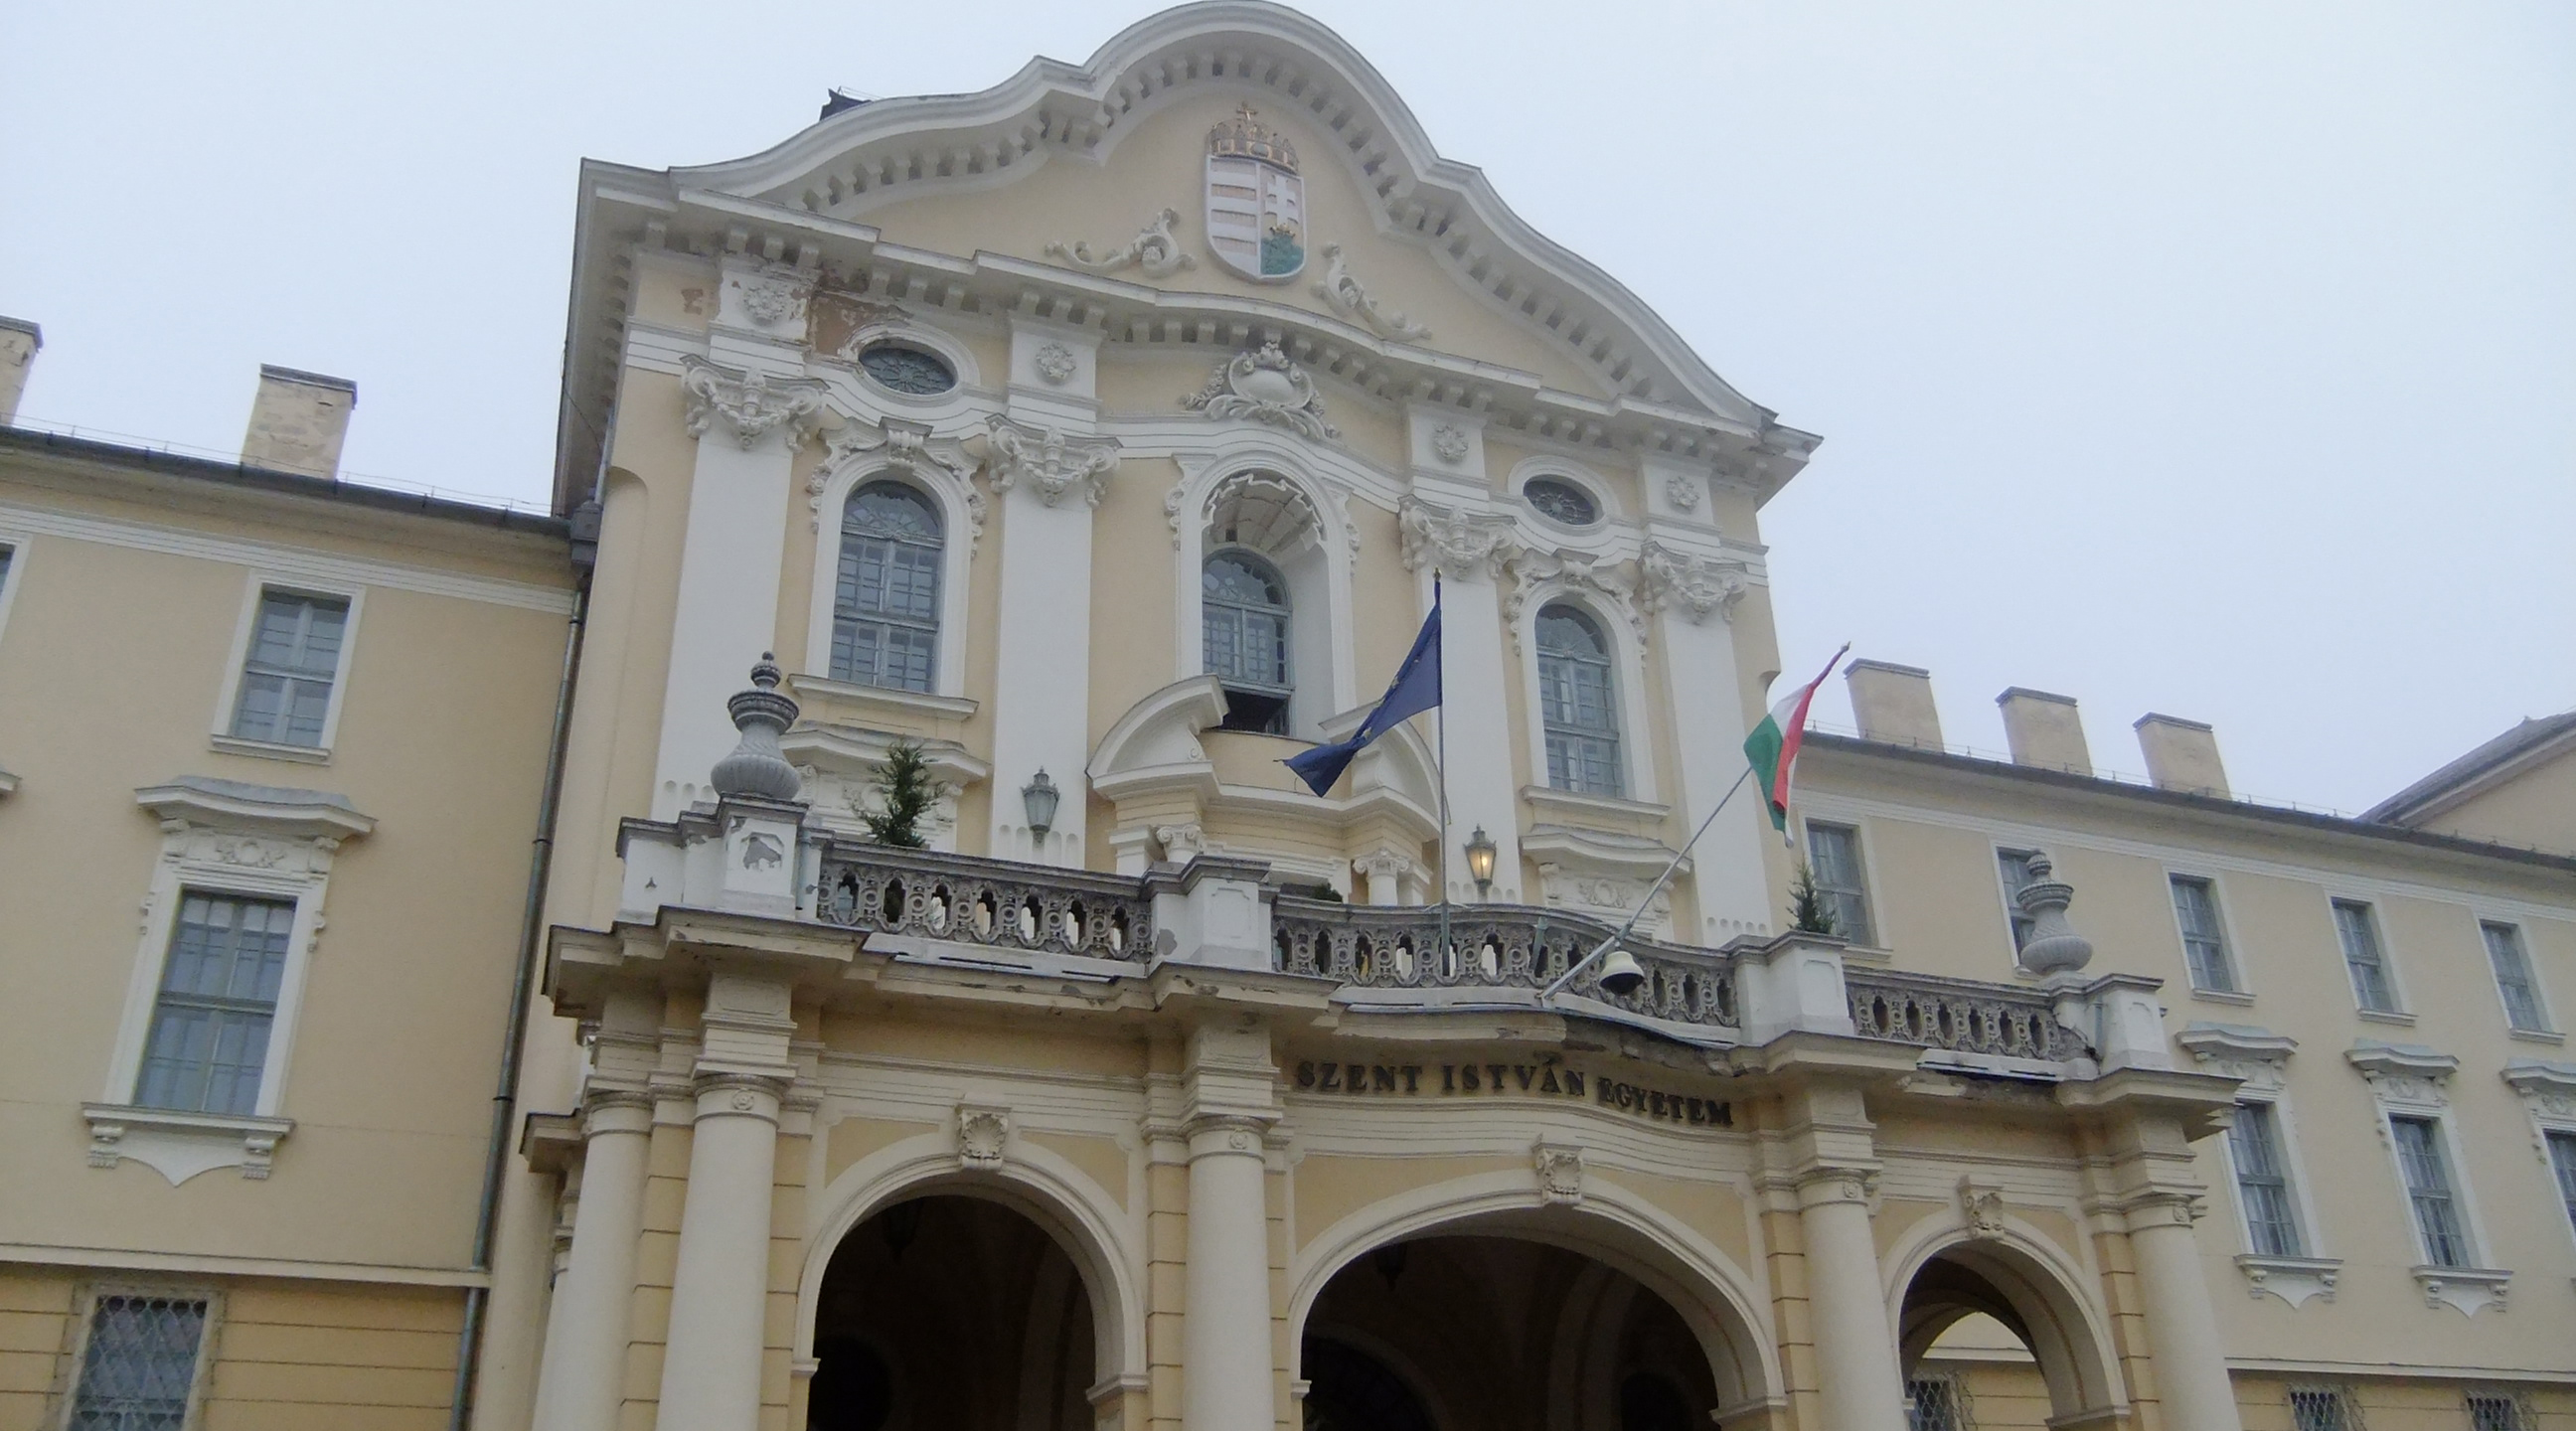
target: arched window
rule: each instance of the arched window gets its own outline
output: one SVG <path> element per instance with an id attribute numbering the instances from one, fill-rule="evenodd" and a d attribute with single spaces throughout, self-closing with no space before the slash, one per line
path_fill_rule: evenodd
<path id="1" fill-rule="evenodd" d="M 1618 796 L 1624 791 L 1610 647 L 1599 626 L 1589 615 L 1568 604 L 1543 607 L 1537 618 L 1537 641 L 1542 710 L 1549 786 L 1574 792 Z"/>
<path id="2" fill-rule="evenodd" d="M 934 687 L 943 539 L 939 514 L 929 499 L 913 488 L 882 479 L 859 486 L 845 504 L 834 608 L 830 674 L 834 679 L 889 688 L 928 692 Z"/>
<path id="3" fill-rule="evenodd" d="M 1240 548 L 1221 549 L 1204 562 L 1202 579 L 1203 643 L 1206 672 L 1218 677 L 1227 694 L 1228 712 L 1221 728 L 1285 735 L 1289 700 L 1293 690 L 1290 664 L 1291 618 L 1287 584 L 1272 564 Z"/>

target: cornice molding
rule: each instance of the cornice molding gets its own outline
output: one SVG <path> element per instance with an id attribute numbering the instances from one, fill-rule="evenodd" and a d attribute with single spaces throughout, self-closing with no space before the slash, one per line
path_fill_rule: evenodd
<path id="1" fill-rule="evenodd" d="M 336 842 L 372 832 L 376 819 L 358 811 L 345 796 L 330 792 L 258 785 L 186 774 L 157 785 L 137 789 L 136 803 L 156 815 L 167 829 L 194 826 L 286 839 Z"/>

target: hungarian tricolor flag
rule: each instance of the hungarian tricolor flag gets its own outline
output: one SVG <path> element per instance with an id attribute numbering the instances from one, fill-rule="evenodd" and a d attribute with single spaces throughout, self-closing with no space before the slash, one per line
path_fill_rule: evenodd
<path id="1" fill-rule="evenodd" d="M 1803 743 L 1808 711 L 1815 693 L 1849 648 L 1848 642 L 1813 680 L 1795 689 L 1777 703 L 1744 742 L 1744 749 L 1766 795 L 1771 821 L 1787 840 L 1787 817 L 1794 766 Z"/>

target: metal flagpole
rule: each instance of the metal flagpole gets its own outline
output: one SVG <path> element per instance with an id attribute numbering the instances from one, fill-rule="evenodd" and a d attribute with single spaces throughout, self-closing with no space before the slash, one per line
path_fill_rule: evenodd
<path id="1" fill-rule="evenodd" d="M 1445 619 L 1443 614 L 1438 655 L 1441 699 L 1436 720 L 1436 764 L 1438 773 L 1440 830 L 1437 870 L 1439 885 L 1438 950 L 1444 965 L 1450 951 L 1448 860 L 1450 836 L 1450 812 L 1445 765 Z M 1442 591 L 1440 575 L 1435 565 L 1434 588 L 1434 613 L 1442 613 Z"/>
<path id="2" fill-rule="evenodd" d="M 1622 925 L 1541 992 L 1539 1001 L 1543 1004 L 1559 993 L 1585 969 L 1603 957 L 1631 932 L 1655 896 L 1668 882 L 1681 862 L 1733 796 L 1753 776 L 1754 768 L 1749 761 L 1744 772 L 1714 806 L 1691 837 L 1674 855 L 1637 907 Z"/>

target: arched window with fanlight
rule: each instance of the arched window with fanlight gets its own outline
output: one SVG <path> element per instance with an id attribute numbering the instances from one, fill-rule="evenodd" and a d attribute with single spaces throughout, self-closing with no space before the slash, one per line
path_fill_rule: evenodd
<path id="1" fill-rule="evenodd" d="M 1536 624 L 1540 690 L 1549 786 L 1578 793 L 1622 796 L 1624 787 L 1612 653 L 1601 627 L 1588 613 L 1562 602 L 1541 609 Z"/>
<path id="2" fill-rule="evenodd" d="M 1228 710 L 1221 728 L 1282 735 L 1288 731 L 1288 708 L 1293 689 L 1290 657 L 1292 633 L 1289 586 L 1272 563 L 1241 548 L 1224 548 L 1208 557 L 1203 566 L 1201 592 L 1205 670 L 1218 678 L 1226 694 Z"/>
<path id="3" fill-rule="evenodd" d="M 830 676 L 835 679 L 888 688 L 926 692 L 934 689 L 944 534 L 937 509 L 926 495 L 900 482 L 879 479 L 856 487 L 844 506 L 840 557 L 834 599 Z"/>

